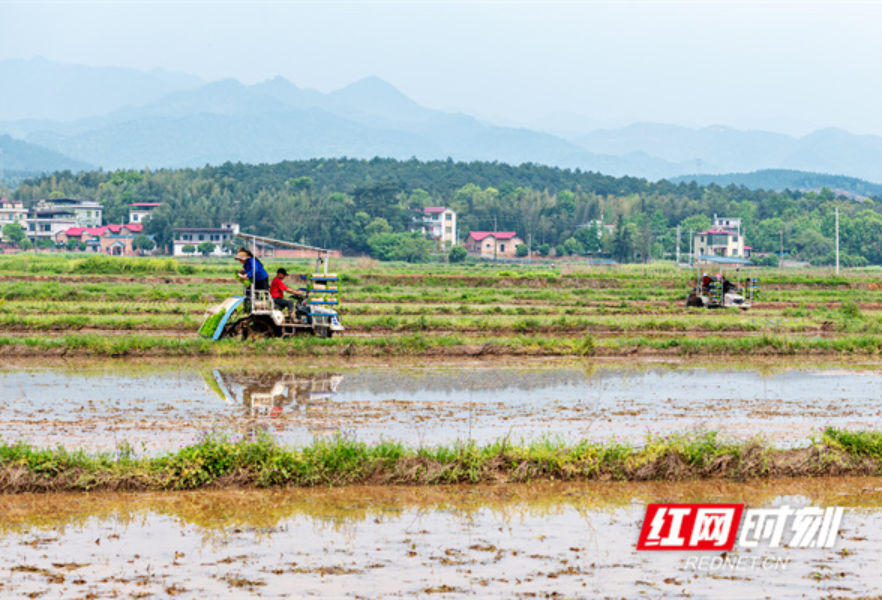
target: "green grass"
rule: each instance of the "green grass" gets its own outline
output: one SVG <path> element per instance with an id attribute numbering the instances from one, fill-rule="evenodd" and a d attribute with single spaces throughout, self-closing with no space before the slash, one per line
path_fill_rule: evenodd
<path id="1" fill-rule="evenodd" d="M 176 338 L 144 335 L 107 335 L 79 333 L 55 337 L 33 335 L 0 337 L 0 354 L 29 355 L 144 356 L 468 356 L 490 354 L 517 356 L 628 356 L 636 353 L 645 355 L 728 356 L 856 355 L 871 356 L 882 354 L 882 336 L 870 334 L 842 335 L 832 338 L 805 337 L 769 334 L 746 337 L 732 337 L 667 335 L 656 337 L 637 336 L 599 337 L 584 332 L 572 336 L 533 334 L 499 336 L 450 334 L 430 335 L 420 331 L 389 336 L 322 339 L 309 336 L 280 339 L 241 340 L 235 339 L 215 341 L 201 337 Z"/>
<path id="2" fill-rule="evenodd" d="M 721 478 L 740 480 L 760 477 L 882 474 L 882 432 L 827 429 L 819 439 L 800 449 L 778 450 L 760 438 L 744 441 L 724 440 L 714 431 L 649 436 L 641 447 L 615 440 L 567 442 L 554 436 L 515 444 L 506 438 L 483 446 L 467 440 L 446 445 L 411 447 L 390 440 L 369 444 L 345 434 L 297 447 L 282 447 L 263 429 L 252 429 L 244 434 L 216 427 L 200 435 L 192 444 L 158 457 L 138 457 L 136 450 L 124 442 L 114 451 L 94 453 L 34 447 L 24 442 L 0 441 L 0 493 L 47 491 L 89 491 L 105 489 L 180 490 L 219 487 L 333 486 L 365 483 L 427 485 L 500 481 L 582 480 L 599 479 L 632 480 L 671 480 Z M 794 461 L 794 452 L 803 458 Z"/>

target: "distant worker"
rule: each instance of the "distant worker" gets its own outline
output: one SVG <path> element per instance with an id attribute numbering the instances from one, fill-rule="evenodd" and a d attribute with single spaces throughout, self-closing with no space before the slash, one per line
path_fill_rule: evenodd
<path id="1" fill-rule="evenodd" d="M 706 271 L 703 275 L 701 284 L 703 288 L 707 288 L 710 284 L 712 282 L 712 278 L 709 276 L 707 272 Z"/>
<path id="2" fill-rule="evenodd" d="M 284 293 L 287 292 L 301 297 L 304 295 L 302 291 L 290 288 L 284 283 L 284 279 L 288 274 L 285 268 L 279 268 L 274 279 L 270 287 L 270 294 L 273 299 L 274 306 L 280 310 L 287 309 L 289 318 L 293 319 L 293 312 L 295 304 L 292 300 L 284 299 Z"/>
<path id="3" fill-rule="evenodd" d="M 243 268 L 237 272 L 240 279 L 246 278 L 252 282 L 255 290 L 269 290 L 269 277 L 263 265 L 251 252 L 244 248 L 240 248 L 235 256 L 236 260 L 240 261 Z"/>

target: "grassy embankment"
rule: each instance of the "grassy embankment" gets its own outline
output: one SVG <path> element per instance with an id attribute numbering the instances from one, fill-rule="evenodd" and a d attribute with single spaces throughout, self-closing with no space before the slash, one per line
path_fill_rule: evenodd
<path id="1" fill-rule="evenodd" d="M 328 486 L 367 484 L 429 485 L 461 483 L 610 480 L 627 481 L 709 479 L 747 480 L 757 478 L 882 475 L 882 432 L 829 429 L 803 449 L 776 449 L 758 438 L 746 442 L 722 441 L 715 432 L 650 437 L 640 449 L 619 441 L 566 443 L 552 438 L 521 445 L 502 440 L 482 447 L 467 441 L 448 446 L 411 448 L 388 440 L 372 445 L 344 437 L 316 441 L 308 446 L 288 448 L 277 445 L 269 435 L 260 431 L 241 435 L 219 430 L 206 433 L 193 444 L 161 457 L 140 458 L 125 444 L 115 452 L 96 453 L 35 448 L 21 442 L 0 444 L 0 493 L 117 490 L 179 490 L 205 488 Z"/>
<path id="2" fill-rule="evenodd" d="M 566 265 L 555 270 L 469 265 L 384 265 L 370 261 L 341 260 L 342 290 L 341 318 L 351 337 L 327 342 L 300 340 L 210 346 L 195 337 L 206 307 L 242 290 L 230 278 L 234 266 L 225 261 L 182 263 L 168 259 L 114 259 L 105 257 L 17 256 L 0 258 L 0 347 L 7 353 L 47 352 L 121 355 L 274 353 L 282 355 L 319 354 L 412 354 L 416 353 L 459 354 L 492 353 L 569 355 L 605 355 L 638 352 L 739 354 L 759 350 L 766 353 L 878 353 L 882 334 L 882 290 L 880 275 L 857 270 L 838 277 L 828 271 L 784 272 L 766 269 L 757 273 L 764 282 L 759 303 L 750 311 L 685 309 L 683 300 L 693 274 L 670 267 L 577 268 Z M 102 339 L 106 332 L 125 333 L 116 340 Z M 309 260 L 289 267 L 305 272 Z"/>

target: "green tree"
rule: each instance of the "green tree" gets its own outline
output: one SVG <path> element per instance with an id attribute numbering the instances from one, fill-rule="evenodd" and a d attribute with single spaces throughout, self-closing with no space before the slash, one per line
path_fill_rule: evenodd
<path id="1" fill-rule="evenodd" d="M 37 249 L 47 249 L 56 247 L 55 241 L 49 238 L 38 238 L 36 242 Z"/>
<path id="2" fill-rule="evenodd" d="M 830 240 L 823 236 L 819 231 L 812 229 L 806 229 L 796 235 L 792 242 L 801 258 L 811 261 L 815 261 L 829 254 L 834 251 L 834 241 Z"/>
<path id="3" fill-rule="evenodd" d="M 2 226 L 2 234 L 3 240 L 18 245 L 20 245 L 22 241 L 27 237 L 24 229 L 18 222 L 12 222 Z"/>
<path id="4" fill-rule="evenodd" d="M 573 237 L 583 245 L 585 251 L 591 253 L 598 252 L 601 248 L 602 232 L 604 231 L 598 227 L 596 222 L 592 221 L 588 227 L 581 227 L 576 230 Z"/>
<path id="5" fill-rule="evenodd" d="M 779 257 L 775 254 L 768 254 L 768 255 L 758 260 L 754 261 L 758 266 L 771 267 L 779 267 Z"/>
<path id="6" fill-rule="evenodd" d="M 231 253 L 235 253 L 239 248 L 243 247 L 247 247 L 247 242 L 243 238 L 237 237 L 233 237 L 223 241 L 221 246 L 224 251 Z"/>
<path id="7" fill-rule="evenodd" d="M 712 219 L 702 214 L 696 214 L 688 217 L 682 220 L 680 224 L 681 232 L 688 237 L 690 229 L 693 235 L 710 229 L 712 225 Z"/>
<path id="8" fill-rule="evenodd" d="M 79 246 L 79 242 L 76 239 L 70 238 L 67 243 L 66 246 L 69 251 L 73 251 L 77 250 Z"/>
<path id="9" fill-rule="evenodd" d="M 537 249 L 537 252 L 542 256 L 547 256 L 551 253 L 551 248 L 550 244 L 546 243 L 542 243 L 544 244 L 539 245 Z"/>
<path id="10" fill-rule="evenodd" d="M 572 216 L 576 209 L 576 202 L 574 194 L 568 190 L 564 190 L 557 194 L 557 205 L 560 210 L 569 215 Z"/>
<path id="11" fill-rule="evenodd" d="M 372 220 L 364 229 L 368 238 L 374 235 L 381 234 L 392 233 L 393 229 L 389 224 L 387 220 L 381 217 L 377 217 Z"/>
<path id="12" fill-rule="evenodd" d="M 524 244 L 518 244 L 516 247 L 516 256 L 522 258 L 528 256 L 529 250 L 528 246 Z"/>
<path id="13" fill-rule="evenodd" d="M 624 263 L 633 261 L 636 251 L 636 244 L 638 237 L 638 231 L 636 226 L 632 223 L 625 223 L 623 219 L 619 219 L 614 236 L 612 253 L 615 260 Z"/>
<path id="14" fill-rule="evenodd" d="M 411 234 L 398 234 L 399 238 L 397 247 L 393 250 L 393 259 L 413 263 L 429 262 L 431 259 L 431 251 L 434 245 L 433 242 L 423 237 L 416 233 Z"/>
<path id="15" fill-rule="evenodd" d="M 19 244 L 19 248 L 26 251 L 32 249 L 33 247 L 33 243 L 28 239 L 23 239 Z"/>
<path id="16" fill-rule="evenodd" d="M 204 241 L 198 245 L 197 249 L 202 255 L 206 257 L 210 255 L 217 247 L 213 242 L 209 241 Z"/>
<path id="17" fill-rule="evenodd" d="M 153 240 L 149 237 L 145 235 L 139 235 L 134 238 L 132 245 L 133 249 L 137 250 L 150 251 L 155 248 L 155 244 Z M 214 249 L 212 247 L 212 252 Z"/>
<path id="18" fill-rule="evenodd" d="M 313 182 L 310 177 L 304 176 L 289 180 L 285 184 L 291 189 L 298 192 L 312 189 Z"/>
<path id="19" fill-rule="evenodd" d="M 195 253 L 197 248 L 193 245 L 191 244 L 187 244 L 182 247 L 182 252 L 185 254 L 191 255 Z"/>
<path id="20" fill-rule="evenodd" d="M 584 248 L 582 244 L 576 239 L 574 237 L 570 237 L 565 241 L 563 245 L 565 252 L 569 255 L 580 255 L 584 253 Z"/>
<path id="21" fill-rule="evenodd" d="M 465 261 L 467 257 L 467 253 L 466 249 L 462 246 L 454 246 L 450 251 L 448 255 L 448 259 L 450 263 L 460 263 Z"/>

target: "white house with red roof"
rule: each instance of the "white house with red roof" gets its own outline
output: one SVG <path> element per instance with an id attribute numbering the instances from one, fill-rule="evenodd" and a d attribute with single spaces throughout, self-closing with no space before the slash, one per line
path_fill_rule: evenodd
<path id="1" fill-rule="evenodd" d="M 516 250 L 517 246 L 524 243 L 522 239 L 517 236 L 516 232 L 482 232 L 470 231 L 465 243 L 465 248 L 469 253 L 476 254 L 484 258 L 491 258 L 495 257 L 504 258 L 512 258 L 516 257 Z"/>
<path id="2" fill-rule="evenodd" d="M 712 229 L 714 228 L 695 234 L 694 239 L 694 255 L 698 260 L 703 256 L 713 256 L 724 257 L 745 258 L 744 236 L 740 235 L 739 233 L 723 229 Z"/>
<path id="3" fill-rule="evenodd" d="M 751 248 L 745 245 L 745 240 L 740 230 L 741 224 L 741 218 L 718 217 L 715 213 L 713 220 L 713 225 L 711 229 L 695 234 L 693 246 L 694 250 L 694 256 L 699 259 L 703 256 L 713 256 L 735 258 L 748 258 Z"/>
<path id="4" fill-rule="evenodd" d="M 416 225 L 422 233 L 431 236 L 436 241 L 447 247 L 455 246 L 457 239 L 457 232 L 456 213 L 452 210 L 445 207 L 427 207 L 422 209 L 422 215 L 415 218 Z"/>

